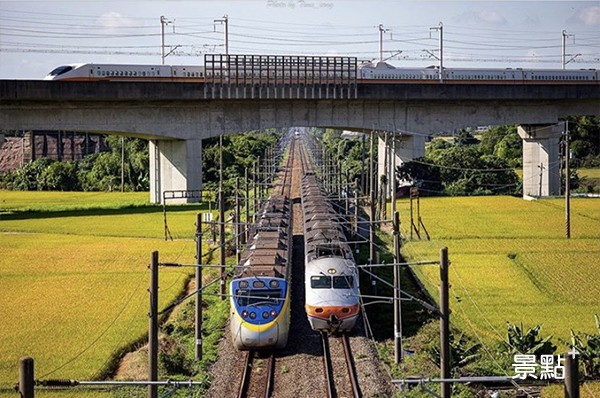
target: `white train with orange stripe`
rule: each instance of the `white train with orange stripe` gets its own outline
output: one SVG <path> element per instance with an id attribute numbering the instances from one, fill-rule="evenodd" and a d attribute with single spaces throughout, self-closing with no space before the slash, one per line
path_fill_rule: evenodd
<path id="1" fill-rule="evenodd" d="M 288 83 L 312 81 L 316 84 L 338 83 L 341 77 L 330 71 L 295 70 L 291 66 L 272 72 L 240 69 L 227 71 L 227 77 L 219 71 L 212 71 L 201 65 L 156 65 L 79 63 L 81 64 L 66 64 L 56 67 L 43 80 L 86 81 L 139 81 L 204 82 L 216 79 L 228 78 L 232 81 L 248 79 L 253 83 L 276 82 L 284 78 Z M 356 79 L 360 83 L 383 84 L 439 83 L 470 84 L 600 84 L 600 69 L 574 69 L 570 70 L 550 69 L 498 68 L 444 68 L 442 77 L 439 73 L 439 67 L 412 68 L 396 67 L 385 62 L 363 62 L 357 66 Z"/>
<path id="2" fill-rule="evenodd" d="M 328 332 L 348 332 L 354 327 L 360 311 L 359 292 L 359 281 L 357 267 L 340 222 L 341 218 L 327 197 L 317 176 L 312 169 L 310 160 L 304 159 L 305 168 L 302 183 L 302 202 L 304 221 L 305 259 L 305 308 L 309 322 L 313 330 Z"/>

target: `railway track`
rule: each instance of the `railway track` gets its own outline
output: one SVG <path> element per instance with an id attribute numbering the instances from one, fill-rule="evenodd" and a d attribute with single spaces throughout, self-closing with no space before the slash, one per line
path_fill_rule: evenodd
<path id="1" fill-rule="evenodd" d="M 240 383 L 238 398 L 257 397 L 263 397 L 268 398 L 272 396 L 274 384 L 275 356 L 273 352 L 267 353 L 266 358 L 257 358 L 257 352 L 253 350 L 247 352 L 244 369 Z M 262 366 L 264 363 L 263 359 L 266 359 L 266 366 Z"/>
<path id="2" fill-rule="evenodd" d="M 326 396 L 329 398 L 338 398 L 338 391 L 346 391 L 350 393 L 352 398 L 362 398 L 362 393 L 359 386 L 357 374 L 348 336 L 345 334 L 334 338 L 339 340 L 343 348 L 344 357 L 347 371 L 347 386 L 336 385 L 335 375 L 329 340 L 329 336 L 325 333 L 321 334 L 323 349 L 323 357 L 326 380 Z M 344 396 L 348 396 L 348 394 L 344 394 Z"/>

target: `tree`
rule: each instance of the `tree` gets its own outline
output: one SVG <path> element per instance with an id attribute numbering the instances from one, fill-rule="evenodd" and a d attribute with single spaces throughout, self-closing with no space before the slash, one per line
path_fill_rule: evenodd
<path id="1" fill-rule="evenodd" d="M 53 162 L 44 170 L 42 172 L 38 178 L 38 189 L 42 190 L 65 191 L 76 191 L 80 189 L 78 177 L 78 171 L 77 162 Z"/>
<path id="2" fill-rule="evenodd" d="M 41 189 L 39 182 L 39 177 L 43 174 L 44 170 L 52 164 L 53 160 L 43 157 L 45 158 L 40 158 L 26 164 L 23 167 L 12 172 L 12 176 L 10 178 L 11 182 L 10 185 L 12 189 L 19 190 L 36 190 Z"/>
<path id="3" fill-rule="evenodd" d="M 266 149 L 276 143 L 282 133 L 275 130 L 266 130 L 268 131 L 251 132 L 233 135 L 228 135 L 223 137 L 223 164 L 224 186 L 226 196 L 230 196 L 233 192 L 235 185 L 235 178 L 244 176 L 247 167 L 251 178 L 253 173 L 253 166 L 257 159 L 264 158 Z M 216 189 L 218 185 L 220 167 L 219 144 L 219 137 L 214 137 L 203 141 L 203 183 L 206 189 Z"/>
<path id="4" fill-rule="evenodd" d="M 467 129 L 461 129 L 457 134 L 454 140 L 455 145 L 460 147 L 465 146 L 475 145 L 479 144 L 480 141 L 474 137 L 471 131 Z"/>

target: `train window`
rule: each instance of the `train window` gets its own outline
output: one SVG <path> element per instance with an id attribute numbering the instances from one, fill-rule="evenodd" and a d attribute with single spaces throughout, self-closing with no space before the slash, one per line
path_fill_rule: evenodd
<path id="1" fill-rule="evenodd" d="M 333 288 L 336 289 L 349 289 L 353 287 L 353 276 L 334 276 L 333 279 Z"/>
<path id="2" fill-rule="evenodd" d="M 57 76 L 63 74 L 72 70 L 74 68 L 71 66 L 61 66 L 56 68 L 49 73 L 50 76 Z"/>
<path id="3" fill-rule="evenodd" d="M 311 276 L 311 288 L 316 289 L 327 289 L 331 288 L 331 278 L 330 276 L 322 275 L 317 275 L 315 276 Z"/>
<path id="4" fill-rule="evenodd" d="M 243 290 L 239 289 L 241 290 L 236 290 L 237 301 L 240 306 L 248 306 L 261 304 L 274 305 L 279 305 L 282 298 L 282 289 L 272 289 L 250 290 Z"/>
<path id="5" fill-rule="evenodd" d="M 317 258 L 326 257 L 343 257 L 343 254 L 340 247 L 320 246 L 318 247 L 317 248 Z"/>

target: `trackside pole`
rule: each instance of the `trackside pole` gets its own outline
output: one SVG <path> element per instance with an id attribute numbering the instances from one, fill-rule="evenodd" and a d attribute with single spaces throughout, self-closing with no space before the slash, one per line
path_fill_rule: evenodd
<path id="1" fill-rule="evenodd" d="M 150 303 L 149 326 L 149 353 L 148 357 L 149 361 L 149 372 L 148 381 L 158 381 L 158 273 L 159 255 L 158 251 L 152 252 L 150 268 L 151 273 L 150 280 Z M 156 385 L 148 385 L 148 398 L 158 398 L 158 390 Z"/>
<path id="2" fill-rule="evenodd" d="M 449 340 L 450 336 L 449 321 L 449 294 L 448 271 L 449 262 L 448 261 L 448 249 L 445 247 L 440 250 L 440 279 L 441 283 L 440 290 L 440 307 L 441 312 L 440 323 L 440 375 L 441 379 L 450 379 L 450 353 Z M 451 398 L 451 384 L 448 382 L 442 382 L 441 387 L 441 398 Z"/>
<path id="3" fill-rule="evenodd" d="M 195 337 L 196 341 L 195 346 L 195 360 L 202 360 L 202 266 L 201 268 L 202 260 L 202 213 L 198 213 L 196 220 L 196 264 L 197 266 L 195 272 L 196 295 L 195 299 Z"/>
<path id="4" fill-rule="evenodd" d="M 219 157 L 220 166 L 219 173 L 219 235 L 220 239 L 219 243 L 220 247 L 220 262 L 221 266 L 220 273 L 220 289 L 221 299 L 225 300 L 226 289 L 225 284 L 226 275 L 225 270 L 226 255 L 225 240 L 225 203 L 223 183 L 223 135 L 220 136 Z"/>
<path id="5" fill-rule="evenodd" d="M 403 357 L 402 338 L 402 322 L 400 292 L 401 287 L 400 283 L 401 279 L 400 258 L 400 219 L 399 212 L 395 211 L 394 214 L 393 233 L 394 239 L 394 262 L 395 262 L 393 271 L 394 277 L 394 330 L 395 352 L 395 363 L 398 364 L 402 361 Z"/>
<path id="6" fill-rule="evenodd" d="M 578 357 L 572 352 L 565 354 L 565 398 L 580 398 L 579 381 L 579 376 Z"/>
<path id="7" fill-rule="evenodd" d="M 21 398 L 34 398 L 34 362 L 33 358 L 27 356 L 20 358 L 19 363 L 19 384 L 18 388 L 19 394 Z"/>

